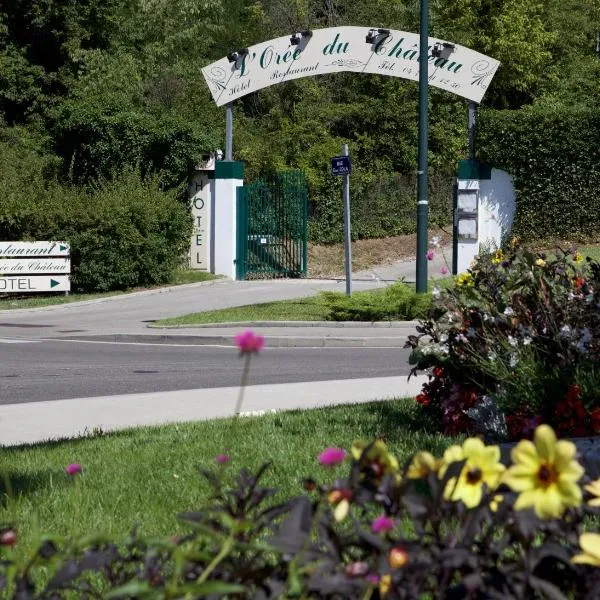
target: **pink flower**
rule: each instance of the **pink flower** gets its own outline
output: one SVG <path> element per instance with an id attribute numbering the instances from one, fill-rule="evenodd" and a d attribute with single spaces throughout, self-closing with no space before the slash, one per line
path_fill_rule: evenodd
<path id="1" fill-rule="evenodd" d="M 265 340 L 263 336 L 257 334 L 250 330 L 247 330 L 235 336 L 235 343 L 242 353 L 260 352 L 263 348 L 265 343 Z"/>
<path id="2" fill-rule="evenodd" d="M 215 458 L 215 460 L 216 464 L 221 465 L 225 464 L 231 461 L 231 457 L 227 455 L 223 454 L 218 454 Z"/>
<path id="3" fill-rule="evenodd" d="M 444 275 L 448 274 L 449 271 L 448 268 L 444 265 L 440 268 L 440 272 L 443 276 Z"/>
<path id="4" fill-rule="evenodd" d="M 17 534 L 15 530 L 11 529 L 5 529 L 0 535 L 0 545 L 5 546 L 14 546 L 17 541 Z"/>
<path id="5" fill-rule="evenodd" d="M 380 579 L 379 575 L 378 575 L 374 573 L 369 573 L 365 578 L 365 580 L 369 583 L 373 585 L 377 585 L 379 583 Z"/>
<path id="6" fill-rule="evenodd" d="M 433 249 L 427 250 L 426 257 L 428 261 L 432 261 L 435 255 L 435 253 Z"/>
<path id="7" fill-rule="evenodd" d="M 65 468 L 65 472 L 69 475 L 73 476 L 82 472 L 82 467 L 80 464 L 76 463 L 71 463 Z"/>
<path id="8" fill-rule="evenodd" d="M 384 515 L 376 518 L 372 523 L 371 528 L 374 534 L 384 533 L 389 531 L 394 528 L 395 524 L 393 519 Z"/>
<path id="9" fill-rule="evenodd" d="M 323 466 L 334 466 L 339 464 L 344 461 L 347 453 L 344 449 L 329 447 L 324 450 L 318 457 L 319 463 Z"/>

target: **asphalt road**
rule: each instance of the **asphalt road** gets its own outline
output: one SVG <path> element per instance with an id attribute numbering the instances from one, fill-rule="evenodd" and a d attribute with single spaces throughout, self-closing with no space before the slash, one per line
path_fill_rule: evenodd
<path id="1" fill-rule="evenodd" d="M 203 346 L 76 341 L 70 340 L 25 341 L 7 337 L 0 339 L 0 404 L 11 404 L 52 400 L 137 393 L 235 386 L 239 384 L 244 361 L 234 348 Z M 398 348 L 267 348 L 259 356 L 253 356 L 248 385 L 382 377 L 407 375 L 409 371 L 408 360 L 409 350 Z"/>

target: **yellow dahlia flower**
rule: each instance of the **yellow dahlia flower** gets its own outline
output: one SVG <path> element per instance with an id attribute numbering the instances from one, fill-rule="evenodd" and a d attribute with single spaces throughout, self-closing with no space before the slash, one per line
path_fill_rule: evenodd
<path id="1" fill-rule="evenodd" d="M 416 453 L 413 458 L 407 472 L 407 477 L 410 479 L 419 479 L 427 477 L 432 472 L 437 472 L 441 465 L 441 461 L 437 459 L 430 453 L 426 451 L 421 451 Z"/>
<path id="2" fill-rule="evenodd" d="M 576 449 L 574 443 L 564 440 L 558 441 L 552 428 L 547 425 L 540 425 L 535 430 L 533 443 L 528 440 L 523 440 L 512 450 L 511 455 L 514 464 L 506 472 L 502 481 L 519 494 L 514 506 L 516 510 L 532 507 L 540 518 L 559 518 L 566 508 L 581 505 L 582 493 L 577 482 L 585 471 L 575 459 Z"/>
<path id="3" fill-rule="evenodd" d="M 600 507 L 600 478 L 590 483 L 583 488 L 594 497 L 588 501 L 588 505 L 594 507 Z"/>
<path id="4" fill-rule="evenodd" d="M 381 477 L 387 473 L 399 471 L 399 465 L 398 461 L 389 451 L 385 443 L 381 440 L 376 440 L 367 451 L 363 458 L 363 453 L 368 445 L 361 441 L 357 441 L 353 444 L 350 452 L 352 457 L 356 460 L 362 460 L 364 464 L 360 464 L 370 469 L 373 475 L 377 478 Z"/>
<path id="5" fill-rule="evenodd" d="M 546 265 L 546 261 L 544 260 L 545 259 L 539 258 L 535 261 L 535 265 L 539 267 L 545 267 Z"/>
<path id="6" fill-rule="evenodd" d="M 502 263 L 505 259 L 504 252 L 500 249 L 495 252 L 494 259 L 493 257 L 491 262 L 494 264 L 498 264 Z"/>
<path id="7" fill-rule="evenodd" d="M 472 287 L 474 284 L 473 278 L 471 274 L 467 272 L 468 273 L 462 273 L 457 277 L 456 281 L 456 285 L 459 287 Z"/>
<path id="8" fill-rule="evenodd" d="M 579 538 L 579 544 L 583 551 L 583 553 L 573 556 L 570 562 L 577 564 L 585 564 L 600 567 L 600 534 L 594 533 L 582 533 Z"/>
<path id="9" fill-rule="evenodd" d="M 474 508 L 480 504 L 483 492 L 483 484 L 485 484 L 488 491 L 494 490 L 499 484 L 505 468 L 500 462 L 500 450 L 498 446 L 486 446 L 479 438 L 468 438 L 462 446 L 454 445 L 446 450 L 443 457 L 443 463 L 439 473 L 440 478 L 443 478 L 450 464 L 454 462 L 466 461 L 458 477 L 452 477 L 448 482 L 444 491 L 444 497 L 449 500 L 456 501 L 460 500 L 469 508 Z"/>

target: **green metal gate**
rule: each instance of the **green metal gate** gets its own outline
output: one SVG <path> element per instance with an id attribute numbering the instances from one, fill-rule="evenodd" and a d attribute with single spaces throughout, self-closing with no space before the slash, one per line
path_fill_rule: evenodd
<path id="1" fill-rule="evenodd" d="M 236 270 L 238 279 L 275 278 L 279 277 L 296 278 L 305 276 L 307 271 L 307 231 L 308 199 L 306 177 L 302 171 L 286 171 L 256 181 L 239 188 L 237 194 L 237 245 Z"/>

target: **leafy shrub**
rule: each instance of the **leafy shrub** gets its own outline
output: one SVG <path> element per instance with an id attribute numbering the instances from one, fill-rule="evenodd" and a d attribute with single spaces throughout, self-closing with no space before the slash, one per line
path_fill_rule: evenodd
<path id="1" fill-rule="evenodd" d="M 516 246 L 479 258 L 473 268 L 458 276 L 455 288 L 442 292 L 429 318 L 418 327 L 419 335 L 411 337 L 408 344 L 412 349 L 413 373 L 432 368 L 430 379 L 417 399 L 430 414 L 435 415 L 448 433 L 478 429 L 489 436 L 518 438 L 529 434 L 541 422 L 553 424 L 562 434 L 579 436 L 600 432 L 600 312 L 600 264 L 587 261 L 573 249 L 557 251 L 552 257 Z"/>
<path id="2" fill-rule="evenodd" d="M 112 182 L 104 181 L 88 189 L 62 185 L 52 178 L 44 184 L 44 177 L 58 167 L 56 161 L 29 149 L 26 139 L 13 139 L 8 136 L 3 144 L 0 139 L 0 173 L 3 183 L 3 200 L 0 204 L 0 240 L 65 240 L 71 244 L 72 286 L 74 291 L 82 292 L 103 291 L 168 282 L 175 268 L 179 267 L 188 249 L 192 226 L 191 215 L 187 207 L 178 201 L 176 191 L 161 191 L 157 177 L 143 179 L 136 171 L 126 171 Z"/>
<path id="3" fill-rule="evenodd" d="M 415 182 L 408 177 L 387 173 L 371 173 L 359 167 L 353 172 L 351 180 L 351 226 L 353 239 L 369 239 L 416 233 L 416 200 Z M 341 200 L 341 184 L 328 174 L 321 180 L 313 182 L 309 189 L 310 214 L 309 225 L 309 238 L 316 243 L 335 243 L 343 240 L 343 204 Z M 439 226 L 447 225 L 451 220 L 452 190 L 452 176 L 435 172 L 431 176 L 430 195 L 430 221 Z"/>
<path id="4" fill-rule="evenodd" d="M 72 283 L 78 291 L 102 291 L 168 282 L 176 268 L 181 266 L 189 245 L 192 225 L 190 211 L 177 200 L 175 192 L 160 191 L 156 178 L 142 181 L 137 173 L 131 171 L 124 173 L 117 181 L 101 183 L 92 191 L 77 196 L 69 211 L 61 214 L 62 221 L 56 234 L 70 242 L 72 250 Z"/>
<path id="5" fill-rule="evenodd" d="M 594 105 L 576 105 L 547 101 L 513 111 L 482 111 L 478 124 L 478 153 L 496 167 L 503 168 L 513 175 L 517 192 L 517 209 L 514 226 L 516 233 L 527 239 L 567 239 L 572 236 L 583 239 L 600 232 L 600 116 Z"/>
<path id="6" fill-rule="evenodd" d="M 403 282 L 397 282 L 381 290 L 356 293 L 350 296 L 337 292 L 322 292 L 320 297 L 329 311 L 328 320 L 337 321 L 373 321 L 396 320 L 411 320 L 424 317 L 427 313 L 431 303 L 431 296 L 427 294 L 418 294 Z"/>
<path id="7" fill-rule="evenodd" d="M 402 467 L 380 439 L 370 444 L 355 442 L 349 453 L 339 448 L 328 448 L 318 457 L 325 470 L 349 462 L 344 477 L 320 476 L 304 479 L 305 494 L 273 504 L 276 490 L 260 485 L 267 463 L 254 474 L 245 469 L 229 480 L 226 455 L 216 456 L 217 470 L 202 470 L 212 490 L 208 506 L 179 515 L 186 533 L 170 539 L 146 540 L 134 531 L 126 540 L 114 540 L 105 535 L 88 535 L 72 541 L 47 536 L 33 554 L 21 558 L 6 548 L 18 544 L 18 530 L 9 525 L 0 528 L 0 588 L 8 597 L 26 600 L 36 598 L 245 598 L 385 599 L 530 599 L 541 598 L 593 600 L 600 592 L 600 535 L 584 531 L 584 518 L 599 514 L 600 480 L 591 482 L 575 458 L 575 446 L 570 442 L 557 440 L 551 428 L 542 425 L 535 432 L 535 445 L 523 440 L 512 452 L 513 464 L 508 469 L 500 462 L 501 450 L 474 437 L 448 448 L 441 459 L 420 451 Z M 585 497 L 578 480 L 585 485 Z"/>

